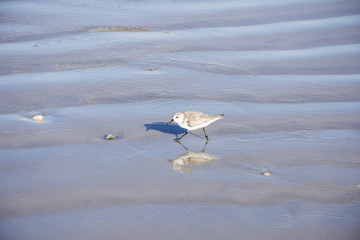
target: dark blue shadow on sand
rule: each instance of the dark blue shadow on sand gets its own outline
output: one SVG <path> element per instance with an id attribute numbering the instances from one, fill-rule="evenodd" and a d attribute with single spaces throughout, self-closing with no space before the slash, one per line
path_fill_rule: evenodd
<path id="1" fill-rule="evenodd" d="M 167 125 L 167 123 L 165 122 L 153 122 L 155 123 L 148 124 L 144 124 L 145 128 L 146 126 L 146 131 L 153 130 L 154 130 L 170 134 L 174 134 L 178 139 L 178 134 L 184 134 L 186 131 L 186 129 L 184 129 L 178 126 L 179 125 L 171 124 Z"/>

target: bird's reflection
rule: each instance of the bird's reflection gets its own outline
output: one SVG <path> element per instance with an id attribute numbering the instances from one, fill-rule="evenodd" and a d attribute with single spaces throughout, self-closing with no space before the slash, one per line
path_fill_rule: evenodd
<path id="1" fill-rule="evenodd" d="M 173 160 L 167 160 L 172 163 L 173 169 L 174 171 L 186 173 L 191 173 L 191 169 L 184 166 L 194 165 L 209 162 L 215 159 L 216 157 L 210 154 L 206 153 L 205 154 L 205 149 L 208 143 L 208 141 L 207 140 L 202 151 L 189 151 L 187 147 L 183 145 L 180 141 L 177 141 L 187 152 L 183 154 L 177 158 Z"/>

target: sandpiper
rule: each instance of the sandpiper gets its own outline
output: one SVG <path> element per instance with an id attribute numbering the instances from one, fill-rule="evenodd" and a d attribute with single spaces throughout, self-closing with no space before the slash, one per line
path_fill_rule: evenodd
<path id="1" fill-rule="evenodd" d="M 193 111 L 186 111 L 183 113 L 175 113 L 173 117 L 167 124 L 170 124 L 171 122 L 175 122 L 181 127 L 187 129 L 187 132 L 180 137 L 181 138 L 175 139 L 178 141 L 187 134 L 188 134 L 190 130 L 193 130 L 201 128 L 203 129 L 206 139 L 209 140 L 209 139 L 205 131 L 205 127 L 215 121 L 223 118 L 224 114 L 215 115 L 211 115 L 199 112 Z"/>

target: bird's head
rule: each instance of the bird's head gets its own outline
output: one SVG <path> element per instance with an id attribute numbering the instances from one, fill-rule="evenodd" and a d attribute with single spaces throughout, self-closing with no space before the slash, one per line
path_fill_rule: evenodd
<path id="1" fill-rule="evenodd" d="M 167 124 L 169 124 L 173 122 L 179 123 L 183 122 L 184 116 L 184 114 L 182 113 L 175 113 L 173 117 Z"/>

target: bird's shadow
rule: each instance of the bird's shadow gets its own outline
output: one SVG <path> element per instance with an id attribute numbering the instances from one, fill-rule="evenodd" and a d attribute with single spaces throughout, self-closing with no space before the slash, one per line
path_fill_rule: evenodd
<path id="1" fill-rule="evenodd" d="M 150 124 L 144 124 L 145 128 L 146 126 L 146 131 L 153 130 L 154 130 L 169 134 L 174 134 L 176 138 L 178 138 L 178 134 L 184 134 L 186 131 L 187 130 L 178 126 L 179 125 L 171 124 L 167 125 L 167 123 L 165 122 L 154 122 Z"/>

